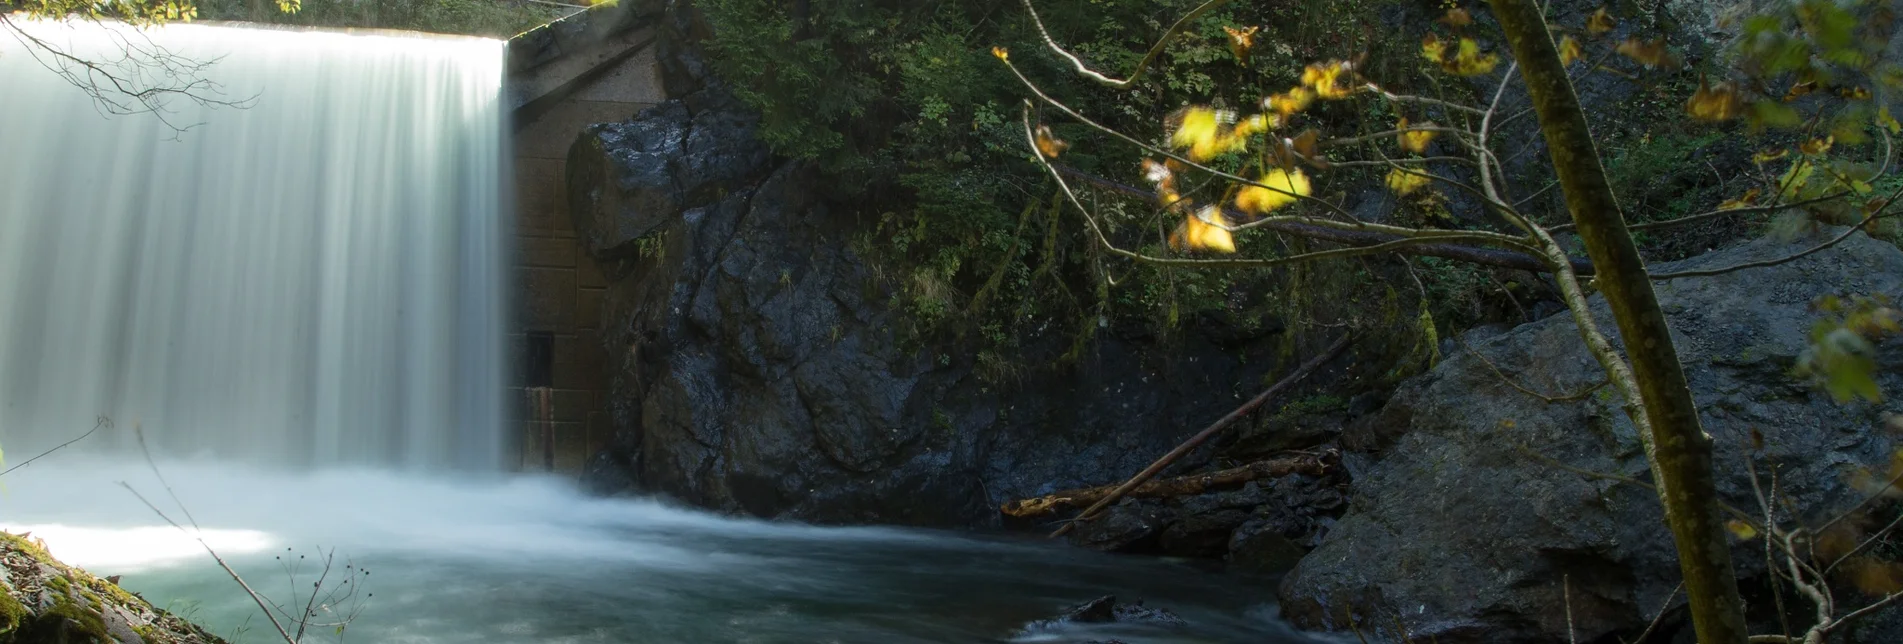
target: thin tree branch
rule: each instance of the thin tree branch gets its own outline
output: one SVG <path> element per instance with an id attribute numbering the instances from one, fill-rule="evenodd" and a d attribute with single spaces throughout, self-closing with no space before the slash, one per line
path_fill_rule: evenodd
<path id="1" fill-rule="evenodd" d="M 85 439 L 103 427 L 113 427 L 113 422 L 109 417 L 101 415 L 97 418 L 95 426 L 83 434 L 60 445 L 32 457 L 12 467 L 0 472 L 1 477 L 14 471 L 25 467 L 46 456 Z"/>
<path id="2" fill-rule="evenodd" d="M 1090 69 L 1083 61 L 1060 46 L 1049 33 L 1031 0 L 1023 0 L 1023 4 L 1040 35 L 1050 50 L 1071 63 L 1077 73 L 1112 89 L 1127 89 L 1137 81 L 1148 66 L 1162 53 L 1170 39 L 1186 28 L 1192 22 L 1213 9 L 1228 4 L 1229 0 L 1211 0 L 1184 15 L 1164 33 L 1137 64 L 1127 79 L 1114 79 Z"/>

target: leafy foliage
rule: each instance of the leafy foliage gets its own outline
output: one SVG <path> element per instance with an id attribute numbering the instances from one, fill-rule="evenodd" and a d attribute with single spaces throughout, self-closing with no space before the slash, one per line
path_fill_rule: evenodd
<path id="1" fill-rule="evenodd" d="M 1878 403 L 1883 397 L 1877 383 L 1876 342 L 1903 331 L 1899 321 L 1903 315 L 1883 297 L 1845 297 L 1829 296 L 1817 300 L 1813 306 L 1823 314 L 1810 333 L 1811 346 L 1801 355 L 1795 368 L 1796 374 L 1817 384 L 1841 403 L 1859 398 Z"/>
<path id="2" fill-rule="evenodd" d="M 1085 339 L 1124 320 L 1169 330 L 1204 312 L 1242 312 L 1232 288 L 1248 278 L 1111 266 L 1058 208 L 1045 207 L 1053 188 L 1027 157 L 1016 113 L 1022 86 L 990 57 L 988 45 L 1027 52 L 1021 64 L 1056 78 L 1063 62 L 1040 53 L 1038 33 L 1015 1 L 969 0 L 923 3 L 895 0 L 845 1 L 704 0 L 698 4 L 714 36 L 708 44 L 712 67 L 763 117 L 761 136 L 782 154 L 817 160 L 867 213 L 868 231 L 858 249 L 884 268 L 885 282 L 902 305 L 926 302 L 915 336 L 962 329 L 1002 356 L 1024 339 L 1050 333 Z M 1126 91 L 1106 95 L 1071 77 L 1055 82 L 1048 89 L 1078 100 L 1091 114 L 1146 137 L 1163 134 L 1151 116 L 1191 103 L 1209 103 L 1239 87 L 1252 94 L 1269 79 L 1289 79 L 1295 58 L 1326 50 L 1347 54 L 1353 43 L 1366 43 L 1370 4 L 1353 0 L 1325 7 L 1288 3 L 1235 3 L 1194 22 L 1186 36 L 1169 41 L 1146 76 Z M 1095 66 L 1125 68 L 1144 56 L 1162 29 L 1201 2 L 1196 0 L 1060 0 L 1052 3 L 1046 26 Z M 1105 137 L 1073 124 L 1055 124 L 1039 137 L 1072 168 L 1129 184 L 1142 183 L 1141 171 L 1119 156 L 1099 157 Z M 1103 204 L 1120 213 L 1110 225 L 1160 246 L 1169 244 L 1160 213 L 1120 197 Z M 1210 244 L 1226 233 L 1216 227 L 1199 229 Z"/>

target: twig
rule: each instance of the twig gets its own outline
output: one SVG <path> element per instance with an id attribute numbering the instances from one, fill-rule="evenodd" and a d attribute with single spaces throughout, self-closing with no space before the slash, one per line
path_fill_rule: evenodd
<path id="1" fill-rule="evenodd" d="M 1610 381 L 1602 381 L 1576 393 L 1557 396 L 1550 396 L 1534 391 L 1527 387 L 1521 385 L 1508 376 L 1493 362 L 1473 348 L 1458 334 L 1453 334 L 1453 339 L 1468 353 L 1478 359 L 1505 384 L 1527 395 L 1540 399 L 1548 404 L 1581 400 L 1607 385 Z"/>
<path id="2" fill-rule="evenodd" d="M 1649 278 L 1655 281 L 1695 277 L 1707 277 L 1725 274 L 1742 270 L 1775 266 L 1790 262 L 1830 248 L 1842 242 L 1861 230 L 1863 226 L 1875 220 L 1903 213 L 1885 213 L 1879 210 L 1877 214 L 1870 215 L 1838 236 L 1803 251 L 1776 259 L 1744 263 L 1715 269 L 1683 271 L 1655 274 L 1650 274 Z"/>
<path id="3" fill-rule="evenodd" d="M 1565 610 L 1565 615 L 1567 623 L 1568 639 L 1569 644 L 1577 644 L 1576 634 L 1570 599 L 1570 582 L 1569 575 L 1562 575 L 1563 593 L 1563 602 Z"/>
<path id="4" fill-rule="evenodd" d="M 1163 34 L 1137 64 L 1127 79 L 1114 79 L 1092 70 L 1079 58 L 1065 50 L 1049 33 L 1030 0 L 1023 0 L 1023 4 L 1041 37 L 1052 51 L 1072 64 L 1077 73 L 1114 89 L 1126 89 L 1135 83 L 1148 66 L 1162 53 L 1170 39 L 1187 27 L 1191 22 L 1212 10 L 1228 3 L 1231 0 L 1211 0 L 1184 15 Z"/>
<path id="5" fill-rule="evenodd" d="M 288 644 L 297 644 L 297 642 L 270 611 L 264 599 L 248 585 L 246 581 L 226 563 L 224 559 L 197 533 L 187 530 L 148 500 L 134 488 L 124 481 L 118 481 L 119 485 L 129 491 L 151 510 L 174 527 L 193 537 L 227 574 L 232 579 L 250 596 Z"/>
<path id="6" fill-rule="evenodd" d="M 0 472 L 0 477 L 25 467 L 37 460 L 87 438 L 98 430 L 103 427 L 109 428 L 113 426 L 113 422 L 108 416 L 98 416 L 94 427 L 83 434 L 60 445 L 32 457 L 12 467 Z"/>
<path id="7" fill-rule="evenodd" d="M 1545 260 L 1537 255 L 1514 250 L 1499 250 L 1437 242 L 1411 246 L 1401 252 L 1412 255 L 1441 257 L 1470 263 L 1543 273 L 1552 271 Z M 1250 223 L 1251 228 L 1262 228 L 1290 235 L 1344 244 L 1363 246 L 1392 241 L 1401 237 L 1387 233 L 1319 226 L 1301 222 L 1272 218 Z M 1128 195 L 1135 198 L 1153 199 L 1153 193 L 1140 188 L 1108 179 L 1065 165 L 1051 164 L 1052 168 L 1065 175 L 1077 178 L 1086 183 Z M 1593 274 L 1591 263 L 1577 258 L 1568 258 L 1576 272 L 1585 275 Z M 1223 213 L 1233 220 L 1243 220 L 1243 213 L 1225 205 Z"/>
<path id="8" fill-rule="evenodd" d="M 1662 621 L 1664 615 L 1683 588 L 1682 580 L 1668 596 L 1655 613 L 1655 616 L 1644 630 L 1631 644 L 1642 644 L 1658 626 Z"/>
<path id="9" fill-rule="evenodd" d="M 1352 339 L 1352 335 L 1343 335 L 1321 354 L 1305 363 L 1296 370 L 1252 399 L 1185 441 L 1083 511 L 1074 519 L 1050 534 L 1053 538 L 1065 535 L 1080 522 L 1092 519 L 1096 513 L 1119 499 L 1235 421 L 1253 411 L 1282 390 L 1292 386 L 1347 348 Z"/>
<path id="10" fill-rule="evenodd" d="M 1652 275 L 1652 280 L 1675 280 L 1675 278 L 1700 278 L 1750 269 L 1763 269 L 1805 257 L 1842 243 L 1871 222 L 1895 215 L 1890 209 L 1890 204 L 1894 204 L 1898 196 L 1903 196 L 1903 187 L 1898 187 L 1884 202 L 1855 225 L 1832 240 L 1797 253 L 1763 261 L 1752 261 L 1709 271 L 1693 271 L 1661 272 Z"/>

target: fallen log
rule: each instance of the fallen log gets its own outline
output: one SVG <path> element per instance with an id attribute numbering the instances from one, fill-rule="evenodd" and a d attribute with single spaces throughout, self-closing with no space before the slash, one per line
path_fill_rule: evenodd
<path id="1" fill-rule="evenodd" d="M 1126 492 L 1123 496 L 1153 498 L 1194 495 L 1213 490 L 1238 486 L 1249 481 L 1267 478 L 1277 478 L 1294 474 L 1322 476 L 1337 455 L 1331 451 L 1321 454 L 1302 454 L 1254 462 L 1243 466 L 1200 474 L 1148 481 Z M 1077 507 L 1095 503 L 1107 497 L 1119 487 L 1115 483 L 1096 487 L 1067 490 L 1033 498 L 1008 502 L 1001 507 L 1002 513 L 1014 517 L 1029 517 L 1046 515 L 1067 507 Z"/>
<path id="2" fill-rule="evenodd" d="M 1200 432 L 1186 440 L 1083 511 L 1078 516 L 1049 535 L 1052 539 L 1065 535 L 1080 522 L 1093 519 L 1099 511 L 1150 479 L 1160 471 L 1210 438 L 1235 421 L 1252 412 L 1280 392 L 1296 384 L 1324 363 L 1338 355 L 1350 345 L 1352 335 L 1345 334 L 1339 338 L 1322 354 L 1301 365 L 1298 369 Z"/>

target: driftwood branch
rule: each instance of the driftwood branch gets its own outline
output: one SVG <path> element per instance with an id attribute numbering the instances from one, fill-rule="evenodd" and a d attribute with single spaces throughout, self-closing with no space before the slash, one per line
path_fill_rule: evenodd
<path id="1" fill-rule="evenodd" d="M 1281 477 L 1299 473 L 1311 476 L 1321 476 L 1338 454 L 1329 452 L 1321 454 L 1302 454 L 1260 461 L 1238 467 L 1200 474 L 1148 481 L 1126 492 L 1123 496 L 1152 498 L 1195 495 L 1212 490 L 1237 486 L 1252 480 Z M 1117 484 L 1062 491 L 1038 497 L 1008 502 L 1001 507 L 1001 513 L 1015 517 L 1028 517 L 1046 515 L 1068 507 L 1076 507 L 1099 502 L 1117 490 Z"/>
<path id="2" fill-rule="evenodd" d="M 1320 355 L 1301 365 L 1298 369 L 1200 432 L 1188 439 L 1091 505 L 1078 515 L 1075 520 L 1067 522 L 1049 536 L 1058 537 L 1068 533 L 1078 522 L 1090 520 L 1101 510 L 1126 495 L 1175 461 L 1191 451 L 1235 421 L 1252 412 L 1277 394 L 1295 384 L 1346 349 L 1351 341 L 1352 335 L 1343 335 Z"/>

